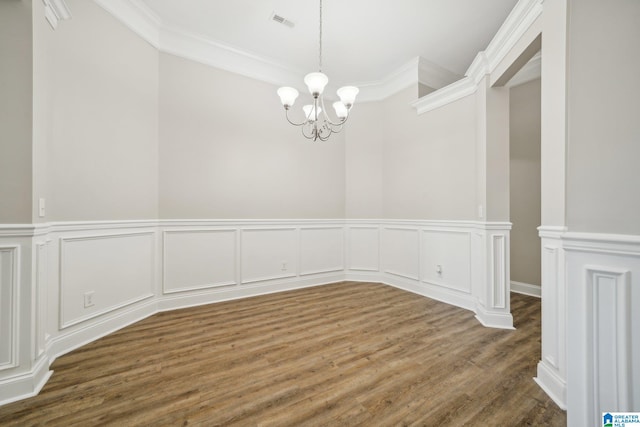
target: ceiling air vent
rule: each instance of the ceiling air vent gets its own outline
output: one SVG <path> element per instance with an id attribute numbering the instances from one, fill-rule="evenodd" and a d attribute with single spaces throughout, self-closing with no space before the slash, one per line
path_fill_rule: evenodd
<path id="1" fill-rule="evenodd" d="M 270 20 L 288 27 L 292 29 L 295 25 L 295 23 L 278 14 L 274 12 L 271 16 Z"/>

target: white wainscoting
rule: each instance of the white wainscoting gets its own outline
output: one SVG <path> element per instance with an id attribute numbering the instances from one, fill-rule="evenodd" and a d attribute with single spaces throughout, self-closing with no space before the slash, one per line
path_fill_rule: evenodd
<path id="1" fill-rule="evenodd" d="M 422 230 L 422 256 L 421 261 L 422 281 L 434 285 L 440 286 L 471 295 L 471 234 L 467 231 L 446 231 Z"/>
<path id="2" fill-rule="evenodd" d="M 381 247 L 383 271 L 388 274 L 416 281 L 420 281 L 420 232 L 418 227 L 404 227 L 384 226 L 382 229 L 382 242 Z"/>
<path id="3" fill-rule="evenodd" d="M 563 237 L 563 248 L 566 260 L 566 279 L 567 301 L 565 314 L 567 319 L 567 359 L 571 361 L 567 370 L 567 401 L 569 426 L 600 426 L 602 412 L 640 412 L 640 237 L 575 233 L 566 233 Z"/>
<path id="4" fill-rule="evenodd" d="M 300 229 L 300 275 L 304 276 L 321 273 L 344 272 L 344 227 L 304 227 Z"/>
<path id="5" fill-rule="evenodd" d="M 139 231 L 135 232 L 91 235 L 60 238 L 60 307 L 59 312 L 60 330 L 127 306 L 154 296 L 155 280 L 155 231 Z M 85 304 L 85 297 L 91 293 L 92 305 Z"/>
<path id="6" fill-rule="evenodd" d="M 238 229 L 231 229 L 206 229 L 166 230 L 163 234 L 163 290 L 165 294 L 206 289 L 238 284 L 237 276 L 238 258 L 237 251 Z"/>
<path id="7" fill-rule="evenodd" d="M 35 243 L 35 275 L 36 300 L 35 304 L 36 310 L 34 314 L 35 324 L 35 335 L 34 360 L 44 355 L 46 348 L 46 344 L 48 337 L 46 326 L 46 320 L 48 316 L 48 310 L 47 305 L 49 266 L 49 247 L 51 243 L 50 239 L 45 239 Z"/>
<path id="8" fill-rule="evenodd" d="M 499 281 L 500 289 L 504 294 L 501 306 L 496 312 L 493 306 L 478 302 L 478 298 L 495 292 L 487 290 L 487 283 L 494 283 L 493 278 L 488 279 L 483 276 L 485 271 L 495 271 L 485 266 L 485 260 L 496 258 L 486 254 L 486 234 L 499 235 L 508 240 L 510 223 L 482 223 L 459 221 L 389 221 L 380 221 L 380 256 L 381 274 L 378 280 L 390 285 L 477 312 L 482 309 L 484 314 L 479 315 L 479 319 L 485 326 L 512 329 L 512 320 L 504 301 L 510 290 L 505 280 Z M 498 253 L 506 259 L 498 265 L 508 265 L 508 250 Z M 348 271 L 347 277 L 362 277 Z M 368 238 L 373 241 L 373 230 L 369 230 Z M 362 239 L 360 233 L 350 233 L 350 235 Z M 361 242 L 352 247 L 366 247 Z M 373 260 L 373 250 L 367 255 Z M 349 254 L 353 258 L 357 258 L 358 254 Z M 505 278 L 509 271 L 503 271 Z"/>
<path id="9" fill-rule="evenodd" d="M 242 284 L 268 281 L 294 277 L 298 275 L 299 256 L 298 239 L 298 231 L 295 227 L 288 228 L 251 228 L 242 230 L 241 260 Z"/>
<path id="10" fill-rule="evenodd" d="M 0 357 L 0 371 L 16 367 L 18 364 L 19 308 L 18 304 L 19 298 L 19 254 L 20 246 L 16 245 L 10 246 L 0 246 Z"/>
<path id="11" fill-rule="evenodd" d="M 348 253 L 348 270 L 359 272 L 379 272 L 380 268 L 380 233 L 378 225 L 363 225 L 359 226 L 351 226 L 347 227 L 348 233 L 347 239 Z"/>
<path id="12" fill-rule="evenodd" d="M 482 231 L 480 239 L 484 243 L 480 258 L 483 265 L 482 270 L 485 275 L 477 279 L 483 282 L 475 287 L 479 289 L 480 295 L 477 300 L 476 310 L 476 318 L 485 326 L 498 328 L 513 329 L 513 320 L 510 310 L 510 253 L 509 236 L 510 228 L 496 224 L 489 224 Z"/>
<path id="13" fill-rule="evenodd" d="M 544 391 L 563 409 L 567 409 L 567 391 L 566 322 L 566 293 L 564 275 L 564 251 L 562 247 L 562 237 L 564 233 L 564 228 L 540 227 L 540 232 L 542 253 L 541 258 L 542 273 L 541 294 L 542 313 L 541 336 L 541 359 L 537 367 L 537 375 L 535 380 Z"/>
<path id="14" fill-rule="evenodd" d="M 492 224 L 458 221 L 303 220 L 166 220 L 60 223 L 26 226 L 0 227 L 0 332 L 4 345 L 0 354 L 0 404 L 36 394 L 50 375 L 49 366 L 58 356 L 157 312 L 346 280 L 377 281 L 472 310 L 477 308 L 475 293 L 488 296 L 485 279 L 478 280 L 472 272 L 492 271 L 483 260 L 495 260 L 495 255 L 485 254 L 488 230 L 506 230 L 507 241 L 510 224 Z M 17 329 L 21 318 L 28 333 L 21 335 Z M 91 303 L 86 303 L 86 293 L 91 293 Z M 19 300 L 19 289 L 27 290 Z M 496 264 L 508 265 L 508 259 Z M 505 249 L 499 256 L 509 256 Z"/>

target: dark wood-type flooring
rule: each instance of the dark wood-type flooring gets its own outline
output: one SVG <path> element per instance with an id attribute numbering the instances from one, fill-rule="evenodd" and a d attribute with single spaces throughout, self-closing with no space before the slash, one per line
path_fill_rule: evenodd
<path id="1" fill-rule="evenodd" d="M 514 294 L 511 299 L 516 331 L 485 328 L 478 323 L 471 312 L 381 284 L 346 282 L 157 314 L 58 358 L 51 368 L 56 371 L 38 396 L 0 407 L 0 426 L 52 425 L 81 426 L 111 425 L 298 426 L 403 426 L 477 426 L 565 426 L 567 417 L 532 380 L 540 353 L 540 299 Z"/>

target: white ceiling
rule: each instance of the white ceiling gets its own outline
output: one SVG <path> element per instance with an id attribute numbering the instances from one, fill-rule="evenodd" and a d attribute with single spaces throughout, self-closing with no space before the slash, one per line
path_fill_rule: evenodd
<path id="1" fill-rule="evenodd" d="M 335 84 L 360 84 L 383 80 L 399 68 L 418 56 L 460 75 L 464 74 L 478 52 L 485 49 L 518 0 L 323 0 L 323 70 Z M 165 28 L 171 28 L 202 37 L 244 53 L 278 63 L 300 74 L 316 70 L 318 61 L 318 0 L 141 0 Z M 292 29 L 269 20 L 274 12 L 292 21 L 296 24 Z"/>

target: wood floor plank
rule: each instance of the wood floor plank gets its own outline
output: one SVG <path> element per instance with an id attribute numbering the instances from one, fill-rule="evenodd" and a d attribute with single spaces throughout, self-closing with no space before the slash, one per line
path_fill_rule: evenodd
<path id="1" fill-rule="evenodd" d="M 511 296 L 516 331 L 483 328 L 471 312 L 377 283 L 340 283 L 160 313 L 96 341 L 57 359 L 52 368 L 55 373 L 38 396 L 0 407 L 0 426 L 46 425 L 51 426 L 91 425 L 314 426 L 479 425 L 566 425 L 566 416 L 532 380 L 540 354 L 540 300 L 520 295 Z"/>

